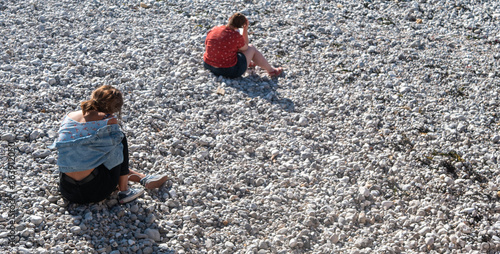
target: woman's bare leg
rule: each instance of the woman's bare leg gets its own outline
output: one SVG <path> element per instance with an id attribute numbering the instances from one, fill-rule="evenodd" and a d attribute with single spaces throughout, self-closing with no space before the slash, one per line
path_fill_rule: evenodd
<path id="1" fill-rule="evenodd" d="M 120 176 L 118 185 L 119 191 L 124 191 L 128 190 L 128 183 L 129 181 L 136 182 L 140 182 L 141 179 L 145 177 L 145 175 L 141 173 L 139 173 L 133 170 L 129 169 L 129 174 Z"/>
<path id="2" fill-rule="evenodd" d="M 126 175 L 128 180 L 135 182 L 141 182 L 139 181 L 147 175 L 140 173 L 133 170 L 129 169 L 129 173 L 130 174 Z"/>
<path id="3" fill-rule="evenodd" d="M 119 191 L 124 191 L 128 190 L 128 175 L 123 175 L 119 177 L 119 181 L 118 185 Z"/>
<path id="4" fill-rule="evenodd" d="M 129 174 L 121 176 L 120 175 L 119 182 L 119 190 L 122 191 L 126 191 L 128 188 L 128 181 L 137 182 L 141 182 L 142 179 L 146 177 L 146 175 L 135 171 L 130 169 L 129 170 Z M 149 176 L 149 177 L 145 183 L 140 183 L 143 184 L 146 188 L 147 189 L 153 189 L 158 188 L 164 184 L 168 179 L 169 178 L 165 175 L 161 176 Z"/>
<path id="5" fill-rule="evenodd" d="M 275 70 L 268 62 L 265 58 L 253 45 L 249 45 L 247 50 L 246 50 L 242 52 L 245 56 L 247 61 L 247 68 L 251 61 L 252 61 L 258 66 L 264 69 L 268 72 L 271 72 Z"/>

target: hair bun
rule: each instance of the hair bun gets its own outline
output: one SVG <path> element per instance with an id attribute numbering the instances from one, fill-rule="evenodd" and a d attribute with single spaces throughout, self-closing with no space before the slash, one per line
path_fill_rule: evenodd
<path id="1" fill-rule="evenodd" d="M 90 100 L 81 103 L 81 107 L 84 115 L 88 112 L 93 110 L 104 113 L 111 114 L 118 112 L 120 116 L 121 110 L 123 103 L 123 97 L 121 92 L 117 89 L 109 85 L 103 85 L 92 92 L 92 96 Z"/>

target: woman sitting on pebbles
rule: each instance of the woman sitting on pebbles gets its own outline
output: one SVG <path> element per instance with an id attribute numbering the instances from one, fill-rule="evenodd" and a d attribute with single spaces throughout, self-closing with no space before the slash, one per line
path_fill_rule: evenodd
<path id="1" fill-rule="evenodd" d="M 235 13 L 230 17 L 227 25 L 218 26 L 210 30 L 207 35 L 205 42 L 206 50 L 204 56 L 204 67 L 216 75 L 221 75 L 230 78 L 236 78 L 242 76 L 248 68 L 258 66 L 266 70 L 271 77 L 279 76 L 283 72 L 282 68 L 273 68 L 259 51 L 254 46 L 249 45 L 248 32 L 249 21 L 242 13 Z M 239 27 L 244 29 L 242 35 L 238 32 Z"/>
<path id="2" fill-rule="evenodd" d="M 102 201 L 119 187 L 118 199 L 122 204 L 133 200 L 144 193 L 144 189 L 128 189 L 128 181 L 139 182 L 147 189 L 159 188 L 168 178 L 167 176 L 154 176 L 142 174 L 129 169 L 128 147 L 126 138 L 119 125 L 115 113 L 120 117 L 123 100 L 122 92 L 106 84 L 93 91 L 91 99 L 81 103 L 81 110 L 72 112 L 65 116 L 59 131 L 59 136 L 49 148 L 57 148 L 59 152 L 58 163 L 60 174 L 60 192 L 69 201 L 77 203 L 88 203 Z"/>

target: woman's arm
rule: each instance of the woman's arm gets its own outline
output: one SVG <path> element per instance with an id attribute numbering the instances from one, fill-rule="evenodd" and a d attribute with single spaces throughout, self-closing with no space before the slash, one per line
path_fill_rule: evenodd
<path id="1" fill-rule="evenodd" d="M 246 46 L 248 46 L 249 42 L 248 33 L 248 29 L 249 23 L 248 19 L 246 19 L 246 23 L 243 26 L 243 33 L 242 35 L 244 39 Z"/>
<path id="2" fill-rule="evenodd" d="M 248 30 L 249 22 L 247 18 L 245 25 L 244 23 L 243 28 L 243 33 L 242 35 L 244 39 L 245 45 L 239 49 L 240 52 L 244 51 L 248 49 L 249 41 L 248 34 Z"/>

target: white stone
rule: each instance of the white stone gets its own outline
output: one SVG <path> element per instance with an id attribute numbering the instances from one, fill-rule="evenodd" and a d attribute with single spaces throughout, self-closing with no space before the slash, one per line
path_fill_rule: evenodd
<path id="1" fill-rule="evenodd" d="M 70 232 L 76 235 L 80 234 L 82 230 L 79 226 L 73 226 L 70 228 Z"/>
<path id="2" fill-rule="evenodd" d="M 391 201 L 384 201 L 381 203 L 382 207 L 385 207 L 383 208 L 388 209 L 392 207 L 394 203 Z"/>
<path id="3" fill-rule="evenodd" d="M 370 196 L 370 190 L 368 188 L 364 187 L 360 187 L 359 189 L 359 193 L 365 197 L 366 197 Z"/>
<path id="4" fill-rule="evenodd" d="M 43 217 L 36 215 L 31 215 L 30 217 L 30 221 L 34 224 L 38 226 L 39 225 L 44 221 Z"/>
<path id="5" fill-rule="evenodd" d="M 298 122 L 298 125 L 303 127 L 308 125 L 309 123 L 308 119 L 304 117 L 301 117 Z"/>

